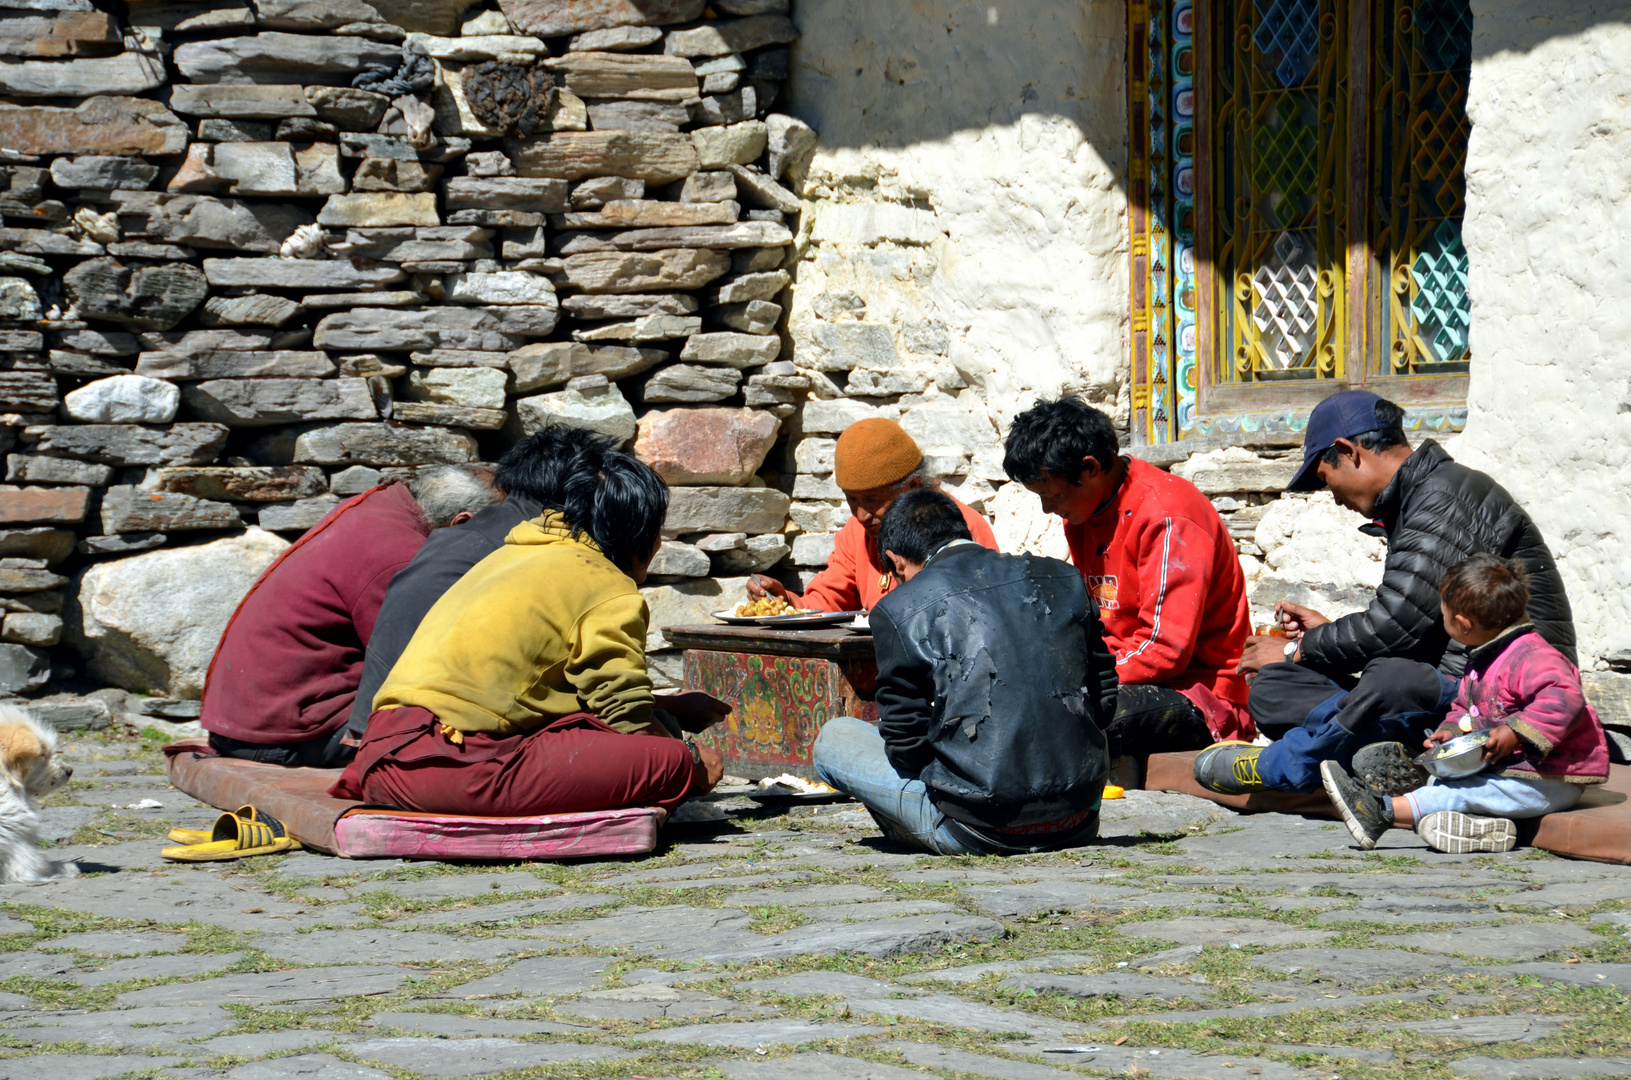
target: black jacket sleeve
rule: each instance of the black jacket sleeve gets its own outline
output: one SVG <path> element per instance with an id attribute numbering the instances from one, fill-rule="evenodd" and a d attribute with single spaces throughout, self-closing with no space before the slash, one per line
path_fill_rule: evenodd
<path id="1" fill-rule="evenodd" d="M 1097 711 L 1095 719 L 1101 730 L 1107 730 L 1118 706 L 1119 683 L 1114 656 L 1104 639 L 1103 626 L 1090 601 L 1084 621 L 1084 629 L 1089 655 L 1091 678 L 1096 681 L 1096 699 Z"/>
<path id="2" fill-rule="evenodd" d="M 907 648 L 900 638 L 899 630 L 881 606 L 874 608 L 870 620 L 878 666 L 875 700 L 879 717 L 879 727 L 890 762 L 904 774 L 915 776 L 935 759 L 931 738 L 934 694 L 934 671 L 919 649 Z"/>

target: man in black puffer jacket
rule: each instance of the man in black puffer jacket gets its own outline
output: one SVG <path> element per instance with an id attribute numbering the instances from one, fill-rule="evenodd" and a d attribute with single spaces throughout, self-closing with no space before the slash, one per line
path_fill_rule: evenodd
<path id="1" fill-rule="evenodd" d="M 1418 750 L 1417 727 L 1433 728 L 1466 664 L 1465 649 L 1451 642 L 1443 626 L 1437 586 L 1449 568 L 1479 552 L 1523 562 L 1532 580 L 1528 615 L 1544 638 L 1572 661 L 1576 654 L 1571 609 L 1557 565 L 1537 527 L 1507 491 L 1487 475 L 1457 463 L 1432 439 L 1411 451 L 1402 428 L 1403 409 L 1365 391 L 1350 391 L 1329 397 L 1313 410 L 1305 436 L 1304 464 L 1286 490 L 1310 491 L 1329 486 L 1337 502 L 1375 521 L 1362 529 L 1384 535 L 1388 545 L 1383 580 L 1368 608 L 1333 620 L 1300 605 L 1281 603 L 1275 609 L 1290 638 L 1250 637 L 1238 670 L 1254 678 L 1249 705 L 1258 728 L 1279 742 L 1267 749 L 1220 745 L 1207 749 L 1196 761 L 1196 779 L 1214 790 L 1234 793 L 1259 789 L 1318 791 L 1321 759 L 1347 764 L 1365 744 L 1393 740 Z M 1389 788 L 1417 782 L 1421 774 L 1393 756 L 1365 779 Z"/>
<path id="2" fill-rule="evenodd" d="M 870 617 L 879 670 L 876 693 L 879 726 L 842 716 L 824 725 L 813 748 L 813 761 L 823 780 L 861 800 L 887 835 L 908 846 L 941 854 L 1015 853 L 1069 847 L 1094 839 L 1108 762 L 1102 728 L 1117 706 L 1116 668 L 1079 572 L 1060 560 L 990 551 L 973 542 L 957 503 L 926 487 L 897 497 L 882 521 L 877 544 L 904 583 L 878 603 Z"/>

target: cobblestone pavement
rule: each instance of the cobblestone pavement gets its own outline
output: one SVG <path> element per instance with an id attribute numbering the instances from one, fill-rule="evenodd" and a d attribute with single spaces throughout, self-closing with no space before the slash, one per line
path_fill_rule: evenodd
<path id="1" fill-rule="evenodd" d="M 505 1076 L 843 1080 L 978 1076 L 1031 1080 L 1087 1075 L 1238 1079 L 1631 1077 L 1631 870 L 1519 851 L 1500 857 L 1440 856 L 1403 831 L 1363 854 L 1334 822 L 1272 815 L 1239 816 L 1187 797 L 1138 792 L 1107 806 L 1103 843 L 1080 851 L 1021 859 L 929 858 L 890 849 L 854 804 L 774 810 L 739 797 L 712 802 L 719 819 L 672 827 L 649 859 L 513 866 L 344 861 L 307 852 L 198 867 L 162 863 L 159 838 L 170 825 L 206 826 L 214 814 L 166 785 L 156 739 L 99 733 L 65 739 L 77 775 L 47 814 L 60 851 L 92 872 L 72 881 L 0 889 L 0 1080 L 85 1080 L 128 1075 L 255 1080 Z"/>

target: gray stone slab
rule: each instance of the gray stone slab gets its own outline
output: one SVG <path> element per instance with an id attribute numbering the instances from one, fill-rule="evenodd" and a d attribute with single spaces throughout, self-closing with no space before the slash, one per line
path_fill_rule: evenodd
<path id="1" fill-rule="evenodd" d="M 1096 904 L 1135 896 L 1145 891 L 1129 887 L 1065 881 L 1045 881 L 1035 883 L 969 887 L 964 890 L 977 907 L 999 917 L 1014 918 L 1056 911 L 1066 912 L 1088 909 Z"/>
<path id="2" fill-rule="evenodd" d="M 1406 925 L 1429 923 L 1447 923 L 1498 920 L 1505 917 L 1488 903 L 1478 903 L 1450 898 L 1423 895 L 1389 898 L 1363 898 L 1354 907 L 1327 911 L 1316 920 L 1323 925 L 1352 921 L 1362 921 Z"/>
<path id="3" fill-rule="evenodd" d="M 730 1080 L 923 1080 L 927 1074 L 914 1070 L 826 1053 L 805 1053 L 772 1060 L 723 1062 L 719 1066 Z"/>
<path id="4" fill-rule="evenodd" d="M 487 1037 L 506 1037 L 545 1034 L 579 1033 L 590 1031 L 585 1025 L 573 1025 L 544 1021 L 496 1018 L 446 1013 L 389 1011 L 374 1014 L 368 1021 L 371 1026 L 390 1028 L 422 1035 L 452 1038 Z"/>
<path id="5" fill-rule="evenodd" d="M 734 963 L 842 953 L 881 957 L 924 954 L 946 946 L 972 941 L 994 941 L 1006 934 L 1001 924 L 987 918 L 958 914 L 934 914 L 885 919 L 867 923 L 843 923 L 810 925 L 715 952 L 706 953 L 700 958 L 717 963 Z"/>
<path id="6" fill-rule="evenodd" d="M 1199 944 L 1190 944 L 1145 955 L 1130 962 L 1129 966 L 1139 970 L 1151 970 L 1167 967 L 1186 966 L 1199 959 L 1205 948 Z"/>
<path id="7" fill-rule="evenodd" d="M 319 964 L 343 957 L 390 963 L 474 960 L 490 962 L 503 956 L 540 948 L 540 943 L 532 940 L 461 937 L 432 932 L 416 932 L 392 929 L 326 930 L 303 934 L 260 935 L 255 944 L 278 959 L 301 964 Z"/>
<path id="8" fill-rule="evenodd" d="M 1568 1023 L 1579 1018 L 1571 1016 L 1510 1014 L 1512 1015 L 1468 1016 L 1457 1019 L 1439 1019 L 1423 1021 L 1394 1022 L 1384 1026 L 1372 1025 L 1374 1031 L 1407 1030 L 1430 1036 L 1451 1038 L 1483 1045 L 1505 1042 L 1534 1042 L 1557 1033 Z"/>
<path id="9" fill-rule="evenodd" d="M 176 952 L 186 946 L 188 939 L 186 933 L 158 931 L 114 931 L 110 932 L 84 932 L 65 935 L 37 943 L 36 948 L 54 950 L 72 950 L 102 956 L 126 956 Z"/>
<path id="10" fill-rule="evenodd" d="M 1023 991 L 1032 990 L 1039 994 L 1058 994 L 1081 998 L 1114 997 L 1125 999 L 1150 998 L 1165 1000 L 1184 998 L 1198 1000 L 1209 996 L 1210 987 L 1175 979 L 1159 978 L 1140 974 L 1112 973 L 1089 975 L 1076 975 L 1049 973 L 1025 973 L 1006 978 L 999 985 L 1005 988 Z"/>
<path id="11" fill-rule="evenodd" d="M 236 1025 L 236 1018 L 212 1004 L 182 1011 L 159 1007 L 96 1011 L 77 1010 L 27 1013 L 0 1024 L 0 1033 L 23 1043 L 42 1044 L 81 1042 L 107 1047 L 175 1047 L 183 1040 L 218 1035 Z"/>
<path id="12" fill-rule="evenodd" d="M 1631 879 L 1623 876 L 1617 879 L 1597 880 L 1551 884 L 1541 888 L 1519 892 L 1497 898 L 1497 902 L 1504 906 L 1546 909 L 1586 907 L 1612 901 L 1631 899 Z"/>
<path id="13" fill-rule="evenodd" d="M 602 917 L 554 925 L 547 928 L 548 936 L 565 941 L 580 941 L 591 946 L 623 948 L 637 954 L 659 955 L 684 960 L 699 960 L 711 953 L 737 944 L 762 943 L 768 939 L 749 930 L 750 914 L 734 908 L 709 909 L 680 905 L 657 907 L 625 907 Z"/>
<path id="14" fill-rule="evenodd" d="M 500 902 L 476 907 L 467 907 L 405 915 L 393 921 L 418 926 L 457 926 L 491 924 L 555 914 L 581 908 L 586 909 L 621 903 L 623 898 L 614 895 L 585 893 L 564 893 L 554 896 Z"/>
<path id="15" fill-rule="evenodd" d="M 849 998 L 846 1003 L 851 1014 L 884 1017 L 909 1017 L 944 1026 L 997 1034 L 1022 1034 L 1034 1037 L 1063 1037 L 1063 1029 L 1058 1021 L 1051 1018 L 969 1001 L 943 994 L 933 994 L 920 997 L 902 999 L 884 998 Z"/>
<path id="16" fill-rule="evenodd" d="M 305 914 L 305 906 L 278 899 L 254 887 L 244 878 L 222 879 L 203 872 L 178 868 L 168 870 L 165 876 L 121 874 L 76 878 L 29 886 L 25 902 L 112 918 L 146 920 L 168 924 L 207 923 L 237 930 L 258 930 L 272 926 L 289 926 L 289 919 Z M 88 848 L 81 860 L 101 864 L 100 849 Z M 9 887 L 0 889 L 0 900 L 19 898 Z M 159 845 L 142 840 L 142 846 L 156 855 Z"/>
<path id="17" fill-rule="evenodd" d="M 226 1073 L 227 1080 L 391 1080 L 390 1074 L 379 1069 L 342 1060 L 330 1054 L 304 1054 L 250 1063 Z"/>
<path id="18" fill-rule="evenodd" d="M 879 980 L 846 973 L 825 971 L 807 971 L 784 977 L 756 980 L 736 984 L 734 989 L 803 998 L 825 996 L 848 997 L 877 997 L 895 993 L 912 995 L 925 993 Z"/>
<path id="19" fill-rule="evenodd" d="M 522 994 L 568 994 L 605 986 L 605 973 L 616 963 L 612 957 L 538 956 L 519 961 L 500 972 L 452 988 L 438 995 L 443 998 L 461 999 L 495 997 Z"/>
<path id="20" fill-rule="evenodd" d="M 888 899 L 888 894 L 874 887 L 856 884 L 840 884 L 761 889 L 732 894 L 724 900 L 727 905 L 739 907 L 766 905 L 804 906 L 827 905 L 849 905 L 863 902 Z"/>
<path id="21" fill-rule="evenodd" d="M 691 878 L 668 881 L 651 882 L 641 887 L 681 891 L 718 887 L 725 888 L 743 888 L 753 886 L 765 886 L 778 881 L 797 880 L 811 876 L 810 871 L 790 870 L 780 873 Z"/>
<path id="22" fill-rule="evenodd" d="M 899 1053 L 915 1066 L 940 1069 L 950 1073 L 963 1073 L 1000 1080 L 1067 1080 L 1081 1075 L 1069 1069 L 930 1044 L 901 1042 L 885 1044 L 885 1048 Z M 1073 1055 L 1061 1059 L 1074 1063 L 1080 1055 Z"/>
<path id="23" fill-rule="evenodd" d="M 1604 923 L 1617 926 L 1627 931 L 1631 931 L 1631 911 L 1613 911 L 1596 914 L 1591 919 L 1591 923 Z"/>
<path id="24" fill-rule="evenodd" d="M 1090 1053 L 1040 1054 L 1099 1074 L 1151 1076 L 1164 1080 L 1287 1080 L 1308 1080 L 1308 1074 L 1292 1066 L 1264 1058 L 1214 1054 L 1206 1055 L 1170 1048 L 1144 1048 L 1105 1045 Z M 914 1064 L 947 1072 L 963 1072 L 1005 1080 L 1050 1080 L 1063 1074 L 1065 1070 L 928 1044 L 887 1043 Z M 1026 1052 L 1036 1053 L 1043 1048 L 1025 1047 Z"/>
<path id="25" fill-rule="evenodd" d="M 1577 1078 L 1616 1077 L 1631 1076 L 1631 1057 L 1607 1058 L 1542 1057 L 1519 1059 L 1498 1059 L 1475 1056 L 1450 1061 L 1448 1068 L 1454 1076 L 1479 1080 L 1573 1080 Z"/>
<path id="26" fill-rule="evenodd" d="M 899 981 L 906 983 L 929 983 L 940 982 L 958 984 L 972 984 L 992 975 L 1008 975 L 1022 972 L 1050 970 L 1075 967 L 1096 963 L 1096 957 L 1091 953 L 1068 952 L 1016 961 L 1003 961 L 957 967 L 903 976 Z"/>
<path id="27" fill-rule="evenodd" d="M 324 1001 L 396 992 L 408 978 L 420 973 L 411 969 L 392 966 L 358 965 L 311 968 L 230 976 L 184 984 L 166 984 L 123 993 L 116 1000 L 120 1005 L 134 1007 L 161 1006 L 168 1007 L 231 1004 L 256 1005 Z"/>
<path id="28" fill-rule="evenodd" d="M 20 1010 L 30 1008 L 31 1000 L 27 995 L 5 992 L 0 992 L 0 1011 Z"/>
<path id="29" fill-rule="evenodd" d="M 181 954 L 140 957 L 112 961 L 93 971 L 75 973 L 71 978 L 82 986 L 103 986 L 111 983 L 195 976 L 219 970 L 235 963 L 243 956 L 240 952 L 225 954 Z"/>
<path id="30" fill-rule="evenodd" d="M 1264 954 L 1252 958 L 1251 965 L 1265 970 L 1296 974 L 1305 974 L 1347 985 L 1361 985 L 1463 972 L 1470 968 L 1456 960 L 1407 952 L 1399 949 L 1317 948 L 1300 948 Z"/>
<path id="31" fill-rule="evenodd" d="M 353 887 L 352 891 L 359 896 L 370 892 L 383 891 L 395 897 L 414 900 L 435 900 L 521 893 L 537 893 L 556 894 L 562 891 L 559 887 L 526 872 L 514 872 L 505 874 L 449 875 L 406 881 L 366 881 Z"/>
<path id="32" fill-rule="evenodd" d="M 1488 967 L 1480 969 L 1486 973 L 1501 976 L 1529 975 L 1546 981 L 1585 986 L 1610 986 L 1631 994 L 1631 963 L 1597 963 L 1588 961 L 1577 964 L 1558 962 L 1521 963 L 1508 966 Z"/>
<path id="33" fill-rule="evenodd" d="M 1126 937 L 1166 940 L 1184 944 L 1231 944 L 1267 946 L 1308 945 L 1325 943 L 1337 935 L 1333 932 L 1304 929 L 1266 920 L 1240 917 L 1216 917 L 1206 916 L 1126 923 L 1117 928 L 1117 934 Z"/>
<path id="34" fill-rule="evenodd" d="M 77 968 L 77 957 L 71 954 L 47 955 L 32 953 L 24 953 L 0 957 L 0 979 L 27 977 L 61 982 L 71 981 Z"/>
<path id="35" fill-rule="evenodd" d="M 656 984 L 645 984 L 585 992 L 572 1001 L 557 1003 L 554 1009 L 565 1014 L 592 1019 L 631 1021 L 648 1021 L 666 1019 L 711 1019 L 773 1015 L 776 1010 L 737 1002 L 711 994 Z"/>
<path id="36" fill-rule="evenodd" d="M 800 913 L 815 922 L 839 922 L 890 919 L 911 915 L 923 915 L 961 913 L 954 905 L 930 900 L 891 900 L 867 903 L 825 905 L 797 908 Z"/>
<path id="37" fill-rule="evenodd" d="M 0 1080 L 95 1080 L 169 1065 L 178 1059 L 172 1057 L 72 1055 L 44 1055 L 0 1059 Z"/>
<path id="38" fill-rule="evenodd" d="M 228 1054 L 252 1058 L 325 1044 L 337 1040 L 343 1041 L 349 1038 L 331 1031 L 303 1029 L 285 1029 L 276 1031 L 221 1036 L 198 1044 L 197 1049 L 212 1054 Z"/>
<path id="39" fill-rule="evenodd" d="M 1372 940 L 1385 945 L 1397 945 L 1439 954 L 1458 954 L 1481 958 L 1522 961 L 1535 960 L 1548 955 L 1570 953 L 1601 944 L 1602 938 L 1583 927 L 1574 925 L 1534 923 L 1470 927 L 1378 937 Z"/>
<path id="40" fill-rule="evenodd" d="M 639 1039 L 674 1044 L 753 1049 L 760 1047 L 793 1045 L 820 1040 L 855 1038 L 880 1033 L 884 1028 L 852 1023 L 817 1023 L 802 1019 L 752 1021 L 737 1023 L 687 1025 L 640 1034 Z"/>
<path id="41" fill-rule="evenodd" d="M 980 869 L 932 869 L 898 871 L 892 875 L 895 879 L 904 882 L 927 884 L 967 885 L 996 884 L 1011 882 L 1013 875 Z"/>
<path id="42" fill-rule="evenodd" d="M 412 865 L 407 859 L 351 860 L 318 853 L 305 853 L 291 856 L 278 862 L 277 873 L 285 879 L 337 876 L 358 876 L 364 879 L 385 876 Z"/>
<path id="43" fill-rule="evenodd" d="M 26 920 L 15 916 L 0 914 L 0 935 L 23 934 L 31 934 L 35 932 L 34 925 Z"/>
<path id="44" fill-rule="evenodd" d="M 1371 995 L 1353 994 L 1349 995 L 1316 993 L 1298 995 L 1295 1000 L 1204 1009 L 1121 1015 L 1116 1018 L 1117 1025 L 1137 1023 L 1179 1024 L 1219 1020 L 1258 1019 L 1291 1015 L 1314 1009 L 1342 1009 L 1434 999 L 1443 1001 L 1442 989 L 1424 989 L 1412 991 L 1398 991 Z M 1481 995 L 1450 995 L 1449 1004 L 1486 1004 L 1488 999 Z M 1261 984 L 1255 988 L 1258 993 L 1296 993 L 1296 987 L 1282 989 L 1285 984 Z"/>
<path id="45" fill-rule="evenodd" d="M 565 1061 L 607 1061 L 635 1056 L 628 1051 L 613 1047 L 567 1042 L 525 1043 L 503 1038 L 474 1038 L 453 1040 L 436 1038 L 397 1037 L 361 1041 L 349 1044 L 346 1050 L 359 1058 L 413 1071 L 428 1077 L 468 1077 Z"/>

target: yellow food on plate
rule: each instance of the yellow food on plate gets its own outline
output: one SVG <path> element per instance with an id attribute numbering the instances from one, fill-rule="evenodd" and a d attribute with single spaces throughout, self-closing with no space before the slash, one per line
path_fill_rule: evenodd
<path id="1" fill-rule="evenodd" d="M 766 617 L 796 614 L 800 611 L 790 605 L 784 598 L 772 596 L 767 596 L 756 600 L 752 600 L 739 605 L 732 613 L 737 617 Z"/>

